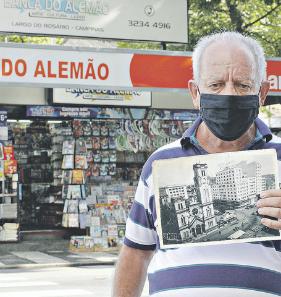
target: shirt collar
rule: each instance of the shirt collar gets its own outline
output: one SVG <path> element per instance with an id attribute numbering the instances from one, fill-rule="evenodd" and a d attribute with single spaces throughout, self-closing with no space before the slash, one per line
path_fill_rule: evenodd
<path id="1" fill-rule="evenodd" d="M 192 141 L 191 139 L 194 134 L 201 123 L 202 122 L 202 118 L 199 116 L 195 121 L 191 127 L 185 131 L 181 139 L 181 144 L 183 148 L 187 148 Z M 261 136 L 261 138 L 265 140 L 265 142 L 269 142 L 272 138 L 272 134 L 269 128 L 261 119 L 257 118 L 255 121 L 255 122 L 257 129 Z"/>

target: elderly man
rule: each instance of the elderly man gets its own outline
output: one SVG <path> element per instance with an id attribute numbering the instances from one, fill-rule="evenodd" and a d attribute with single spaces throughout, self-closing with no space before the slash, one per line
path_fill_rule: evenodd
<path id="1" fill-rule="evenodd" d="M 263 51 L 259 44 L 253 39 L 234 32 L 224 32 L 201 38 L 193 54 L 193 67 L 194 79 L 188 83 L 194 106 L 200 110 L 200 115 L 191 128 L 184 133 L 182 139 L 161 148 L 152 154 L 144 166 L 133 206 L 127 224 L 126 236 L 117 265 L 113 293 L 113 297 L 140 297 L 148 268 L 148 275 L 151 296 L 181 297 L 198 297 L 261 296 L 265 297 L 281 295 L 281 241 L 270 241 L 254 243 L 241 243 L 222 245 L 195 247 L 186 247 L 164 250 L 159 249 L 158 238 L 155 228 L 157 224 L 152 178 L 151 173 L 153 160 L 166 159 L 194 155 L 234 151 L 275 148 L 279 159 L 281 159 L 281 146 L 265 124 L 257 118 L 259 106 L 264 104 L 269 88 L 269 83 L 266 79 L 266 64 Z M 259 213 L 274 218 L 281 218 L 281 190 L 271 190 L 260 194 L 262 198 L 257 205 Z M 274 229 L 281 229 L 281 221 L 263 218 L 260 223 Z"/>

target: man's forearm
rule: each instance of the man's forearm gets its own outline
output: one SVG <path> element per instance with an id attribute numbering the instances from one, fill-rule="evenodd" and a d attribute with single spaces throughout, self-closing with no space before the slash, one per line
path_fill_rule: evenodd
<path id="1" fill-rule="evenodd" d="M 116 268 L 114 280 L 113 290 L 112 297 L 137 297 L 141 296 L 147 272 L 147 268 L 152 257 L 154 252 L 150 251 L 144 251 L 123 246 L 120 253 L 118 262 Z"/>

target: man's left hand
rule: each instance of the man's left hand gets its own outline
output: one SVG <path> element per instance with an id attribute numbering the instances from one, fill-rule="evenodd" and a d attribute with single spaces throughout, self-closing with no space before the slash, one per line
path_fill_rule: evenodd
<path id="1" fill-rule="evenodd" d="M 261 199 L 257 202 L 258 213 L 261 215 L 272 217 L 274 219 L 264 218 L 261 219 L 261 223 L 266 226 L 273 229 L 281 230 L 281 220 L 280 222 L 281 216 L 281 190 L 267 190 L 269 191 L 265 191 L 260 194 Z M 274 220 L 275 217 L 278 220 Z"/>

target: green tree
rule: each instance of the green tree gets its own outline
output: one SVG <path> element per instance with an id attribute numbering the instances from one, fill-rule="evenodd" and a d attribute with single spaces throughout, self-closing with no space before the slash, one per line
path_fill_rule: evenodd
<path id="1" fill-rule="evenodd" d="M 259 40 L 265 50 L 266 56 L 281 56 L 281 45 L 280 41 L 281 31 L 281 0 L 255 0 L 251 1 L 243 0 L 186 0 L 188 5 L 189 31 L 189 39 L 188 44 L 167 44 L 167 50 L 187 50 L 192 51 L 198 40 L 203 36 L 217 31 L 226 30 L 237 31 L 253 37 Z M 0 41 L 5 41 L 5 38 L 12 42 L 45 44 L 51 44 L 51 37 L 33 37 L 14 35 L 1 35 Z M 162 49 L 162 44 L 158 42 L 120 42 L 116 44 L 121 48 L 148 49 Z M 63 38 L 55 38 L 55 44 L 63 44 Z"/>
<path id="2" fill-rule="evenodd" d="M 253 37 L 260 41 L 264 48 L 267 56 L 281 56 L 281 45 L 280 41 L 281 31 L 281 0 L 256 0 L 252 1 L 240 0 L 188 0 L 189 32 L 189 41 L 187 45 L 180 45 L 171 44 L 166 47 L 170 50 L 187 50 L 192 51 L 195 45 L 200 38 L 205 35 L 223 30 L 237 31 Z M 118 42 L 119 47 L 158 49 L 162 47 L 159 43 L 138 43 Z"/>
<path id="3" fill-rule="evenodd" d="M 48 37 L 32 36 L 14 35 L 0 35 L 0 42 L 5 42 L 5 41 L 9 42 L 22 43 L 43 44 L 50 44 L 48 45 L 55 43 L 53 44 L 61 45 L 63 42 L 63 38 L 54 38 Z"/>
<path id="4" fill-rule="evenodd" d="M 192 50 L 194 46 L 200 37 L 213 32 L 223 30 L 228 30 L 237 31 L 253 37 L 259 40 L 265 49 L 266 55 L 271 56 L 281 56 L 281 46 L 280 42 L 281 30 L 281 0 L 253 0 L 255 1 L 237 0 L 191 0 L 189 3 L 189 40 L 188 49 Z"/>

